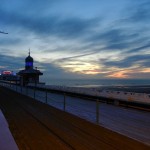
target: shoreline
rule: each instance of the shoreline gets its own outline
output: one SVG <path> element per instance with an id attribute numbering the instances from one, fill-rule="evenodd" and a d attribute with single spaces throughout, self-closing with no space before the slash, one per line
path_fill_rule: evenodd
<path id="1" fill-rule="evenodd" d="M 144 86 L 139 86 L 141 85 L 137 86 L 110 86 L 102 87 L 103 90 L 120 91 L 127 92 L 142 93 L 150 94 L 150 85 Z"/>
<path id="2" fill-rule="evenodd" d="M 102 90 L 100 91 L 104 90 L 117 91 L 129 92 L 142 93 L 150 94 L 150 85 L 126 85 L 128 86 L 124 85 L 126 86 L 120 85 L 122 86 L 116 85 L 113 86 L 113 85 L 108 86 L 104 85 L 103 86 L 99 85 L 95 86 L 96 85 L 92 85 L 86 86 L 88 85 L 82 86 L 70 86 L 54 85 L 44 85 L 47 86 L 54 86 L 58 87 L 56 86 L 64 87 L 73 88 L 78 89 L 76 88 L 86 89 L 88 90 L 89 89 Z"/>

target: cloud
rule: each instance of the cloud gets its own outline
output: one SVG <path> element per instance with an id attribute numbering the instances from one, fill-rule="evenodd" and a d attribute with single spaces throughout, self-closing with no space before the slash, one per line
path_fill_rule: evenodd
<path id="1" fill-rule="evenodd" d="M 24 59 L 21 57 L 14 57 L 6 55 L 2 55 L 1 53 L 0 58 L 1 62 L 1 66 L 3 66 L 3 69 L 13 70 L 17 71 L 17 69 L 23 67 L 24 66 L 23 62 L 24 63 L 22 60 Z"/>
<path id="2" fill-rule="evenodd" d="M 55 78 L 59 79 L 61 75 L 61 78 L 69 78 L 82 77 L 82 75 L 78 75 L 75 73 L 69 72 L 65 70 L 57 65 L 53 63 L 43 63 L 36 61 L 34 61 L 34 67 L 37 66 L 39 70 L 40 69 L 44 74 L 44 79 L 42 76 L 42 80 L 46 81 L 47 79 L 51 78 Z M 0 69 L 0 71 L 5 70 L 11 70 L 17 73 L 19 70 L 24 69 L 25 64 L 24 60 L 26 59 L 23 57 L 15 57 L 4 55 L 0 55 L 1 64 Z"/>
<path id="3" fill-rule="evenodd" d="M 84 35 L 84 33 L 85 33 L 94 27 L 100 21 L 96 19 L 84 19 L 77 17 L 67 17 L 65 18 L 60 16 L 48 15 L 50 16 L 41 15 L 37 17 L 36 16 L 31 14 L 30 16 L 28 15 L 23 14 L 15 12 L 9 12 L 5 11 L 2 9 L 0 9 L 0 17 L 2 21 L 1 24 L 6 25 L 7 25 L 18 28 L 19 30 L 21 27 L 22 31 L 24 32 L 28 32 L 26 31 L 42 36 L 42 35 L 49 36 L 60 36 L 64 38 L 71 38 L 80 37 Z M 23 31 L 24 28 L 25 31 Z"/>
<path id="4" fill-rule="evenodd" d="M 42 72 L 44 73 L 43 77 L 44 75 L 43 80 L 45 81 L 52 78 L 53 80 L 53 78 L 58 79 L 66 79 L 75 78 L 79 78 L 83 76 L 83 75 L 78 74 L 71 72 L 69 72 L 58 66 L 52 63 L 42 63 L 43 67 L 44 65 L 45 71 Z"/>
<path id="5" fill-rule="evenodd" d="M 98 16 L 94 16 L 90 15 L 90 9 L 86 8 L 89 14 L 79 15 L 82 11 L 81 9 L 79 14 L 74 12 L 67 14 L 64 9 L 68 9 L 57 6 L 61 3 L 65 6 L 67 6 L 64 0 L 47 0 L 43 1 L 37 0 L 29 1 L 31 0 L 22 1 L 12 0 L 14 1 L 2 0 L 2 5 L 0 5 L 0 16 L 1 20 L 0 24 L 0 28 L 5 28 L 1 30 L 7 29 L 6 32 L 10 32 L 8 36 L 0 36 L 1 53 L 0 57 L 2 61 L 1 66 L 6 66 L 6 68 L 12 68 L 17 69 L 24 66 L 24 58 L 20 57 L 11 57 L 10 53 L 14 53 L 13 49 L 27 49 L 31 46 L 35 50 L 37 61 L 38 59 L 43 63 L 37 62 L 34 63 L 45 71 L 45 76 L 58 77 L 62 74 L 62 77 L 76 77 L 75 74 L 80 75 L 88 73 L 96 73 L 102 78 L 104 74 L 107 76 L 113 74 L 113 68 L 127 69 L 135 65 L 139 65 L 139 67 L 150 67 L 149 60 L 149 50 L 150 46 L 149 41 L 149 31 L 144 26 L 149 24 L 150 16 L 149 10 L 150 6 L 150 2 L 147 0 L 141 2 L 137 1 L 129 3 L 130 7 L 126 8 L 124 13 L 120 11 L 119 18 L 115 17 L 110 18 L 104 13 L 97 13 Z M 128 76 L 131 72 L 125 74 L 123 71 L 118 73 L 114 72 L 118 77 L 122 75 Z M 17 51 L 15 56 L 24 53 L 20 51 Z M 72 73 L 73 69 L 77 72 Z M 76 6 L 80 3 L 76 2 Z M 57 11 L 60 7 L 59 13 Z M 94 65 L 97 67 L 93 69 Z M 103 75 L 101 77 L 100 71 Z M 50 11 L 55 9 L 56 11 Z M 145 54 L 147 49 L 147 55 Z M 134 70 L 138 72 L 140 70 Z M 66 67 L 69 66 L 69 69 Z"/>
<path id="6" fill-rule="evenodd" d="M 92 53 L 78 55 L 74 56 L 61 58 L 62 59 L 55 60 L 55 62 L 60 62 L 58 63 L 62 62 L 61 63 L 65 61 L 69 61 L 74 60 L 77 58 L 81 58 L 87 56 L 94 54 L 96 53 L 94 52 L 90 52 Z"/>
<path id="7" fill-rule="evenodd" d="M 56 4 L 61 3 L 65 0 L 43 0 L 45 1 L 37 0 L 24 0 L 26 1 L 20 0 L 22 1 L 15 0 L 9 1 L 11 0 L 1 0 L 1 5 L 0 7 L 4 9 L 9 12 L 9 11 L 13 11 L 18 12 L 18 11 L 22 14 L 34 13 L 35 12 L 36 14 L 36 11 L 40 11 L 44 12 L 45 10 L 50 9 L 54 4 L 58 5 Z M 40 15 L 40 13 L 37 14 Z"/>
<path id="8" fill-rule="evenodd" d="M 2 38 L 4 39 L 0 38 L 0 46 L 5 46 L 12 45 L 16 45 L 23 42 L 22 41 L 20 38 Z"/>
<path id="9" fill-rule="evenodd" d="M 141 1 L 141 2 L 136 4 L 135 7 L 130 10 L 129 13 L 132 14 L 129 18 L 129 21 L 133 22 L 137 24 L 137 23 L 141 23 L 145 22 L 146 23 L 147 21 L 147 24 L 150 20 L 150 10 L 149 12 L 150 6 L 150 1 L 148 0 L 143 0 L 145 1 Z"/>
<path id="10" fill-rule="evenodd" d="M 149 36 L 145 35 L 145 32 L 143 31 L 135 30 L 131 27 L 132 28 L 124 27 L 123 28 L 116 24 L 117 27 L 113 27 L 93 34 L 84 41 L 87 42 L 87 41 L 92 43 L 91 45 L 93 48 L 95 43 L 95 46 L 99 45 L 103 45 L 102 49 L 106 51 L 119 50 L 124 50 L 129 52 L 129 51 L 133 52 L 134 51 L 139 51 L 149 47 Z M 137 47 L 138 48 L 133 48 L 133 47 Z"/>
<path id="11" fill-rule="evenodd" d="M 146 44 L 142 46 L 140 46 L 136 48 L 131 49 L 127 50 L 131 53 L 134 52 L 139 52 L 144 50 L 150 48 L 150 44 L 148 44 L 150 43 Z"/>
<path id="12" fill-rule="evenodd" d="M 135 56 L 130 56 L 123 59 L 119 61 L 109 61 L 109 59 L 103 60 L 105 66 L 112 66 L 122 68 L 126 68 L 134 66 L 134 65 L 144 67 L 150 67 L 150 62 L 149 64 L 150 56 L 150 55 L 133 55 Z"/>

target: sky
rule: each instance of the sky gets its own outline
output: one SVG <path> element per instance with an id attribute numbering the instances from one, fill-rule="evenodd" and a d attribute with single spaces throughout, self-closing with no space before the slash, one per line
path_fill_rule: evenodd
<path id="1" fill-rule="evenodd" d="M 42 78 L 49 79 L 57 78 L 62 79 L 88 78 L 95 79 L 109 79 L 113 78 L 118 79 L 150 79 L 150 10 L 150 1 L 148 0 L 98 0 L 19 0 L 1 0 L 0 9 L 0 31 L 8 32 L 8 34 L 0 34 L 0 70 L 13 70 L 15 73 L 24 68 L 24 60 L 28 55 L 29 47 L 31 51 L 31 55 L 34 59 L 34 66 L 41 70 L 44 74 Z"/>

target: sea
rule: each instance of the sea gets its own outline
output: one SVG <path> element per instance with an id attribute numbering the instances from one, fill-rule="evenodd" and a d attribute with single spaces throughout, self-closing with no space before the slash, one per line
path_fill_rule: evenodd
<path id="1" fill-rule="evenodd" d="M 43 79 L 43 83 L 44 81 L 46 85 L 57 85 L 61 86 L 78 87 L 93 87 L 110 86 L 150 86 L 150 79 L 49 79 L 45 81 Z"/>

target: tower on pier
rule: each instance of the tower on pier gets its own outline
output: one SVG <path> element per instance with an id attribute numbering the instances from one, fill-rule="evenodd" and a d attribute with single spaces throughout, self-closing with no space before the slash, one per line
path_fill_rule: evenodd
<path id="1" fill-rule="evenodd" d="M 23 86 L 30 84 L 38 84 L 39 82 L 39 76 L 44 74 L 41 72 L 39 71 L 41 70 L 34 69 L 33 65 L 34 61 L 32 57 L 30 55 L 30 48 L 29 50 L 29 55 L 26 57 L 25 62 L 25 69 L 18 72 L 18 74 L 20 77 L 20 81 L 21 85 L 25 85 Z"/>

